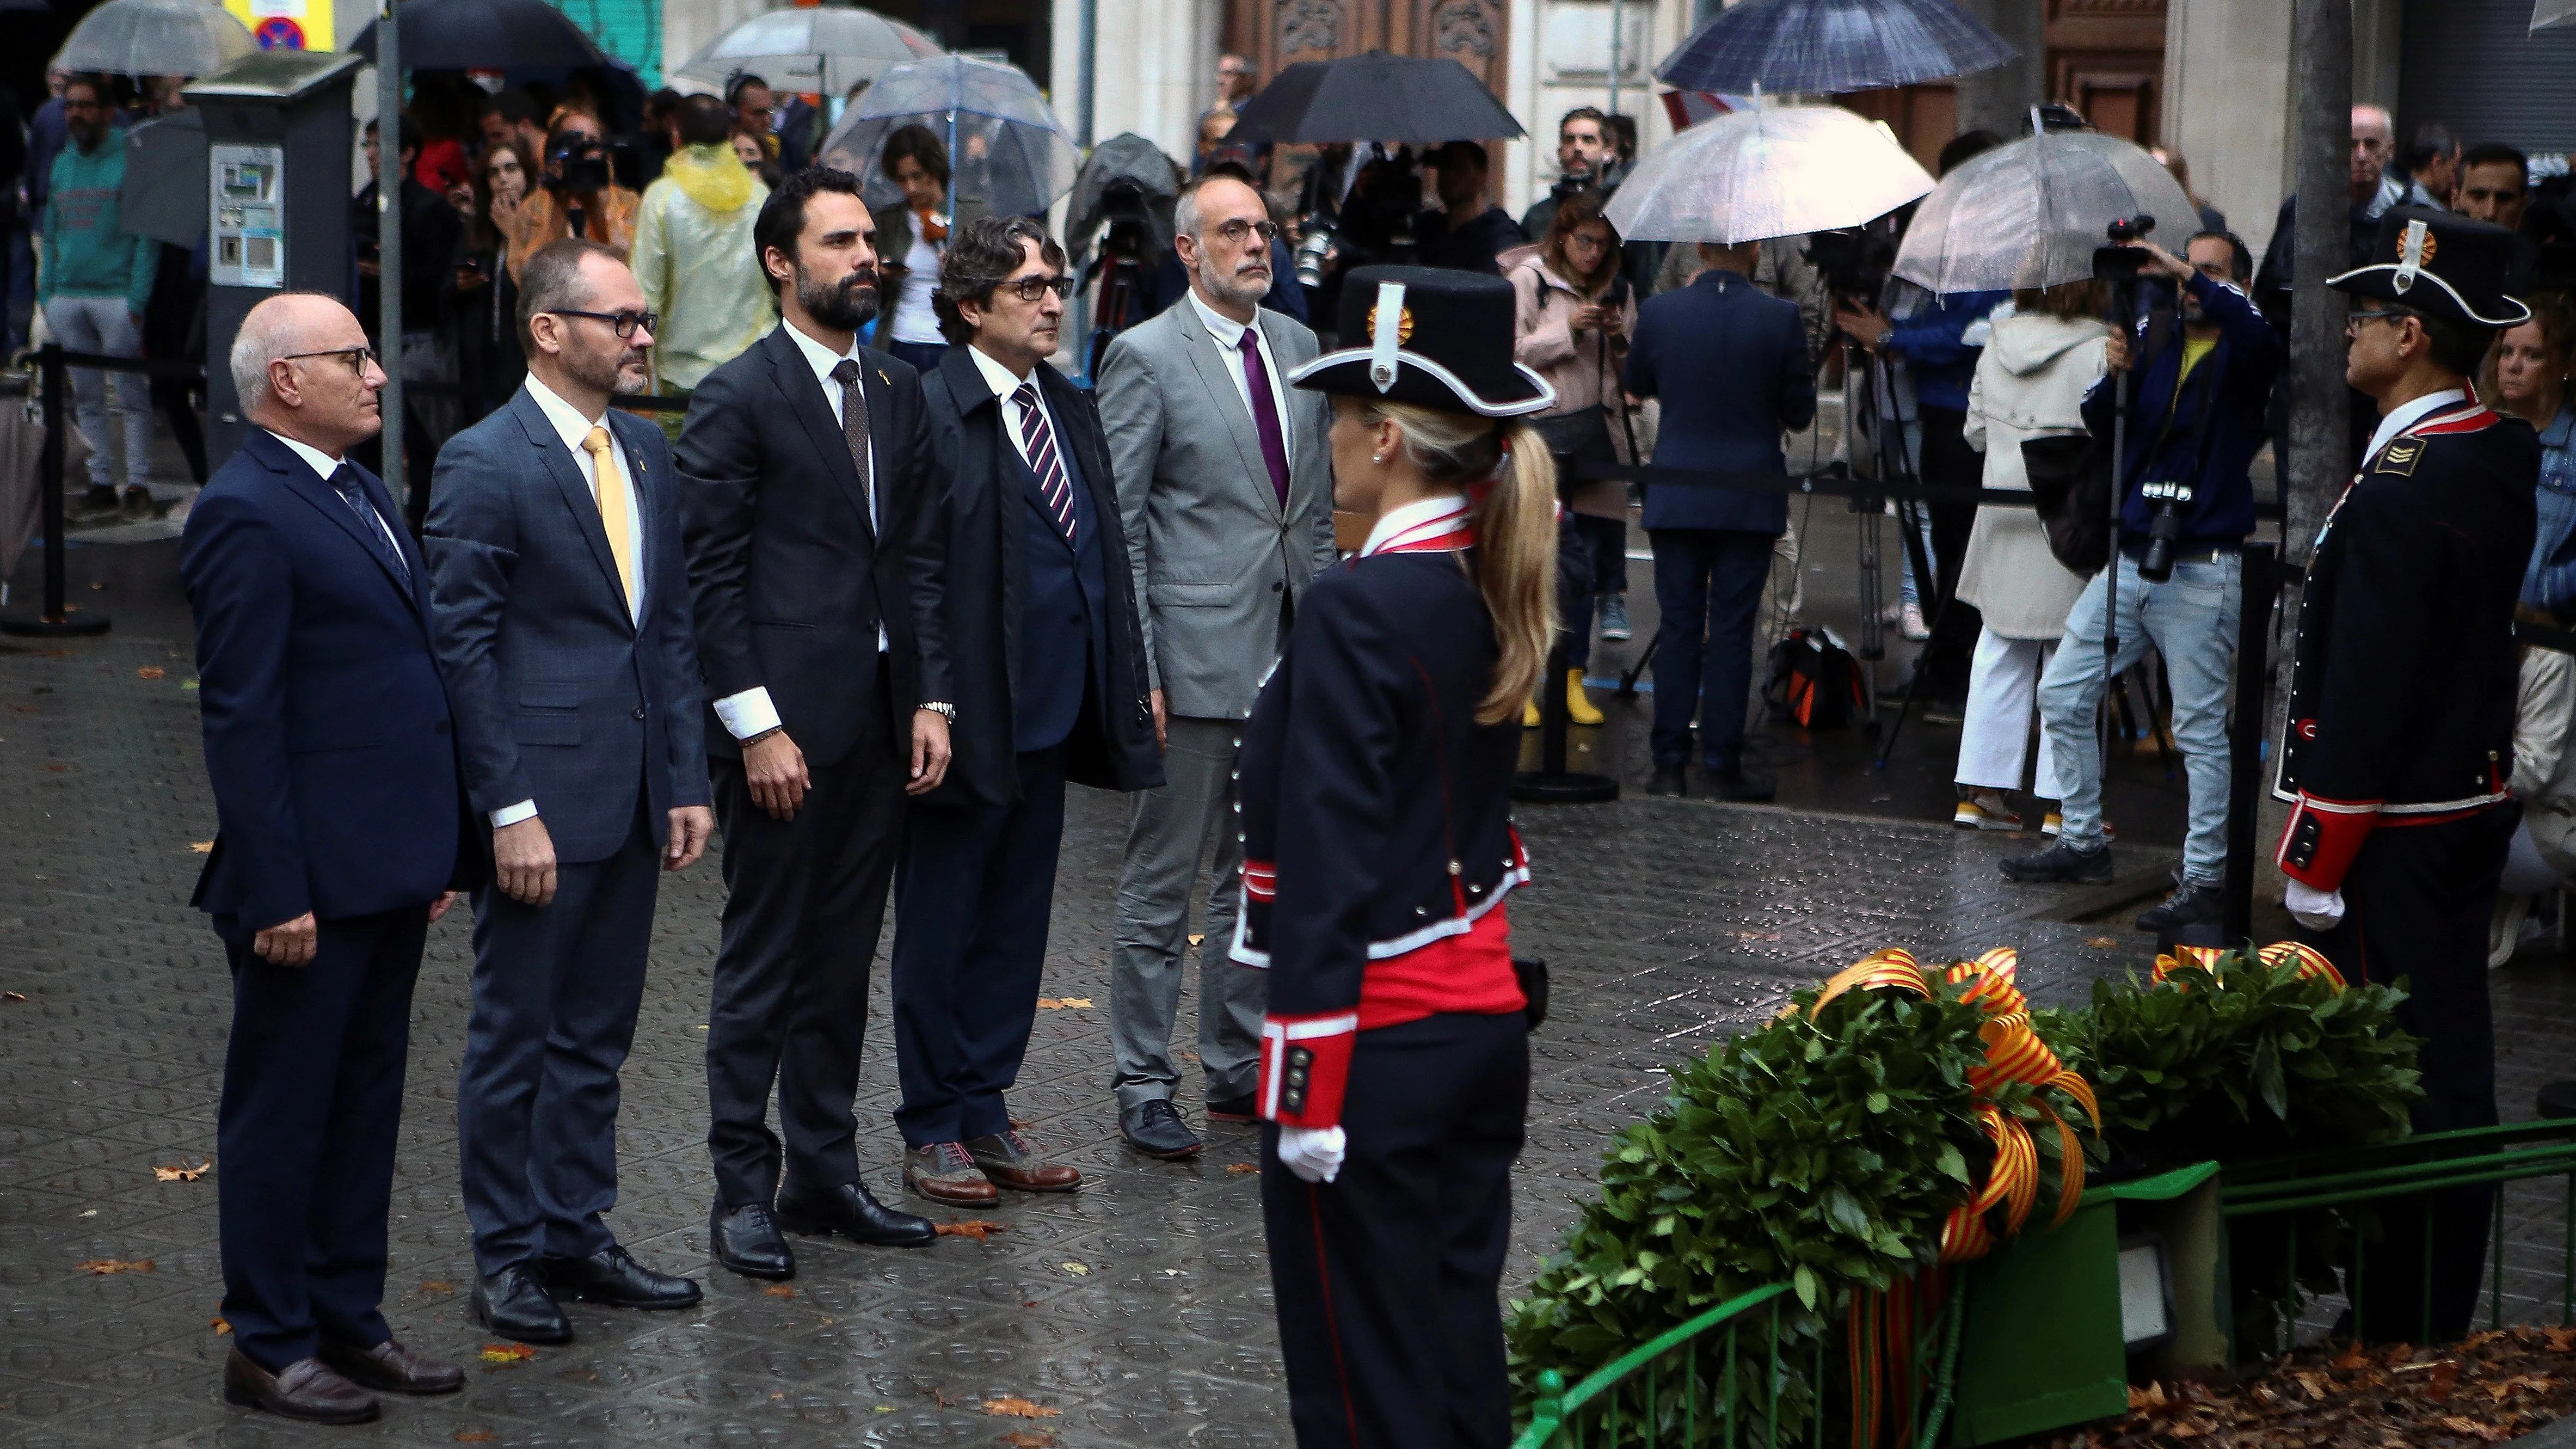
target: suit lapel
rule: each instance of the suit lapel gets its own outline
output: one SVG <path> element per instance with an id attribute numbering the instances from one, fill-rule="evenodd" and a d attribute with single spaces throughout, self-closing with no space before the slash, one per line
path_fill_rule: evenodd
<path id="1" fill-rule="evenodd" d="M 1091 544 L 1104 549 L 1112 521 L 1121 519 L 1114 488 L 1114 474 L 1100 430 L 1094 426 L 1090 395 L 1073 386 L 1048 364 L 1041 364 L 1038 374 L 1057 437 L 1058 452 L 1071 463 L 1091 504 Z"/>
<path id="2" fill-rule="evenodd" d="M 867 507 L 866 496 L 850 454 L 846 434 L 796 341 L 785 335 L 790 324 L 781 322 L 771 338 L 769 359 L 774 383 L 803 427 L 827 470 L 838 483 L 873 545 L 875 529 Z M 880 415 L 877 405 L 878 389 L 870 386 L 869 366 L 861 364 L 863 396 L 871 401 L 871 455 Z"/>
<path id="3" fill-rule="evenodd" d="M 533 397 L 522 388 L 509 406 L 539 458 L 540 466 L 552 480 L 577 532 L 583 537 L 600 572 L 602 584 L 620 604 L 620 614 L 628 614 L 625 589 L 618 573 L 597 502 L 561 437 Z"/>
<path id="4" fill-rule="evenodd" d="M 417 613 L 423 608 L 417 585 L 423 568 L 406 538 L 399 544 L 412 579 L 408 584 L 385 557 L 381 536 L 371 537 L 364 531 L 369 525 L 357 516 L 334 488 L 322 478 L 303 459 L 270 439 L 267 465 L 283 478 L 290 491 L 321 513 L 348 537 Z M 365 489 L 371 506 L 386 518 L 387 496 L 380 482 Z M 370 481 L 360 469 L 361 482 Z M 253 433 L 255 442 L 264 435 Z"/>
<path id="5" fill-rule="evenodd" d="M 1279 513 L 1279 500 L 1269 484 L 1269 474 L 1252 418 L 1233 374 L 1238 362 L 1229 358 L 1200 320 L 1186 297 L 1168 311 L 1181 333 L 1182 345 L 1206 391 L 1217 416 L 1223 418 L 1243 465 L 1242 477 L 1275 519 Z"/>

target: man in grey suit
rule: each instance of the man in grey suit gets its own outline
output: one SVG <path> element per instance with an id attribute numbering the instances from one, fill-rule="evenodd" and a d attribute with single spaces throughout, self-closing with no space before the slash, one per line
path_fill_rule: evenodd
<path id="1" fill-rule="evenodd" d="M 1287 387 L 1285 378 L 1319 351 L 1307 327 L 1258 305 L 1271 286 L 1273 224 L 1256 189 L 1220 172 L 1186 186 L 1175 207 L 1176 247 L 1191 279 L 1185 300 L 1117 338 L 1104 359 L 1096 391 L 1109 442 L 1143 630 L 1156 734 L 1165 751 L 1166 784 L 1135 796 L 1115 922 L 1111 1011 L 1122 1134 L 1135 1149 L 1158 1158 L 1190 1157 L 1202 1144 L 1172 1103 L 1179 1081 L 1170 1043 L 1181 988 L 1188 909 L 1201 858 L 1212 845 L 1216 856 L 1200 964 L 1200 1049 L 1210 1120 L 1250 1123 L 1266 987 L 1258 974 L 1227 959 L 1239 903 L 1241 849 L 1230 805 L 1237 732 L 1286 636 L 1297 595 L 1335 557 L 1325 395 Z"/>
<path id="2" fill-rule="evenodd" d="M 495 881 L 475 892 L 473 1006 L 456 1099 L 464 1189 L 478 1269 L 469 1312 L 504 1338 L 556 1344 L 572 1337 L 559 1297 L 634 1308 L 681 1308 L 700 1301 L 698 1284 L 638 1264 L 601 1220 L 615 1200 L 618 1073 L 636 1028 L 660 870 L 678 871 L 700 858 L 713 828 L 700 687 L 673 466 L 660 428 L 608 409 L 613 394 L 643 391 L 655 320 L 620 254 L 587 240 L 562 240 L 537 252 L 521 275 L 518 326 L 529 366 L 525 384 L 509 403 L 441 449 L 424 536 L 436 651 L 454 713 L 471 808 L 489 822 Z"/>

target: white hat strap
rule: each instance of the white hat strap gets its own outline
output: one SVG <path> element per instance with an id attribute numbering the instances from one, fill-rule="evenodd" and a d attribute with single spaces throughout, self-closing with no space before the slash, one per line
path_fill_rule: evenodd
<path id="1" fill-rule="evenodd" d="M 2430 249 L 2429 225 L 2421 218 L 2408 221 L 2399 246 L 2399 259 L 2392 283 L 2393 289 L 2402 295 L 2411 289 Z"/>
<path id="2" fill-rule="evenodd" d="M 1398 282 L 1383 282 L 1379 285 L 1377 301 L 1372 316 L 1370 378 L 1381 394 L 1389 392 L 1397 379 L 1405 284 Z"/>

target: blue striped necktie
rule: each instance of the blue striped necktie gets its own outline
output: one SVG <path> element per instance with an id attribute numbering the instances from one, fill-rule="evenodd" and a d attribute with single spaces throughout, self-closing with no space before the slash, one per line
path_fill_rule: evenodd
<path id="1" fill-rule="evenodd" d="M 367 497 L 355 467 L 344 463 L 331 475 L 330 484 L 358 519 L 360 531 L 382 558 L 389 561 L 396 576 L 407 588 L 410 582 L 408 565 Z"/>

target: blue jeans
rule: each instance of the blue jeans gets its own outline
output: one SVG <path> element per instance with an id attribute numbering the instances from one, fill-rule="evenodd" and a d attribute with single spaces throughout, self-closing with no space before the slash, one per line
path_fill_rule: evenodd
<path id="1" fill-rule="evenodd" d="M 1559 515 L 1559 604 L 1569 666 L 1577 670 L 1588 668 L 1597 598 L 1626 593 L 1625 522 L 1579 514 L 1567 509 Z"/>
<path id="2" fill-rule="evenodd" d="M 2226 856 L 2231 751 L 2226 726 L 2230 677 L 2241 604 L 2241 559 L 2230 552 L 2177 563 L 2168 582 L 2149 585 L 2139 577 L 2136 561 L 2123 553 L 2118 560 L 2118 655 L 2109 673 L 2124 671 L 2141 659 L 2151 642 L 2164 659 L 2171 692 L 2172 734 L 2185 762 L 2189 800 L 2182 878 L 2189 884 L 2214 885 L 2222 879 Z M 2105 686 L 2104 650 L 2107 572 L 2093 578 L 2070 612 L 2062 640 L 2038 687 L 2038 705 L 2064 787 L 2061 840 L 2081 850 L 2102 844 L 2101 799 L 2103 767 L 2095 723 Z"/>
<path id="3" fill-rule="evenodd" d="M 1752 531 L 1679 528 L 1650 530 L 1661 629 L 1654 662 L 1655 693 L 1651 742 L 1652 763 L 1659 768 L 1685 765 L 1692 751 L 1692 717 L 1698 710 L 1703 765 L 1714 772 L 1739 769 L 1750 686 L 1753 632 L 1761 594 L 1768 577 L 1776 536 Z"/>
<path id="4" fill-rule="evenodd" d="M 927 374 L 936 370 L 947 349 L 946 344 L 902 342 L 890 339 L 883 344 L 884 350 L 912 366 L 921 373 Z"/>

